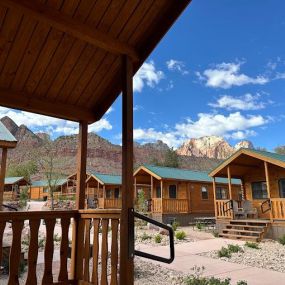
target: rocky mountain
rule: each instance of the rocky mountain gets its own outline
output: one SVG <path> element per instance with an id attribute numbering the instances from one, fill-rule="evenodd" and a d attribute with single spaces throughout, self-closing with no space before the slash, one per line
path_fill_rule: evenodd
<path id="1" fill-rule="evenodd" d="M 203 157 L 219 159 L 224 159 L 228 157 L 232 154 L 237 150 L 241 148 L 253 148 L 253 144 L 249 141 L 244 140 L 238 143 L 234 146 L 231 146 L 224 138 L 217 136 L 207 136 L 199 138 L 193 138 L 185 142 L 182 146 L 177 149 L 177 154 L 185 156 L 190 156 Z"/>
<path id="2" fill-rule="evenodd" d="M 38 160 L 40 153 L 44 150 L 47 143 L 51 144 L 56 151 L 55 155 L 58 163 L 64 174 L 68 175 L 76 171 L 76 165 L 77 143 L 78 139 L 77 135 L 62 136 L 52 141 L 47 133 L 34 133 L 24 125 L 18 126 L 10 117 L 3 117 L 1 120 L 3 123 L 18 140 L 18 144 L 16 148 L 8 152 L 8 163 L 14 165 L 24 163 L 30 160 Z M 246 141 L 242 141 L 234 147 L 229 145 L 222 137 L 205 137 L 198 139 L 192 139 L 184 143 L 177 151 L 179 156 L 180 166 L 183 168 L 201 170 L 208 170 L 214 167 L 224 158 L 232 154 L 235 148 L 244 147 L 252 147 L 251 143 Z M 94 133 L 90 133 L 88 137 L 87 167 L 100 172 L 111 173 L 120 173 L 122 160 L 121 161 L 122 151 L 120 145 L 116 145 L 101 137 Z M 134 160 L 135 166 L 145 163 L 150 163 L 154 161 L 162 163 L 169 148 L 166 144 L 161 141 L 153 143 L 148 143 L 143 145 L 136 143 L 134 145 Z"/>

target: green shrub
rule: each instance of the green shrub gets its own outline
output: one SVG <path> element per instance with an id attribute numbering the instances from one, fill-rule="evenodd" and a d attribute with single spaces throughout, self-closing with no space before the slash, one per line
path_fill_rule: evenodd
<path id="1" fill-rule="evenodd" d="M 56 233 L 55 235 L 54 233 L 54 241 L 56 242 L 60 242 L 61 240 L 61 236 L 58 236 L 60 235 Z"/>
<path id="2" fill-rule="evenodd" d="M 246 242 L 245 245 L 247 247 L 255 249 L 260 249 L 259 244 L 255 242 Z"/>
<path id="3" fill-rule="evenodd" d="M 186 233 L 183 231 L 177 231 L 175 234 L 176 239 L 180 240 L 184 240 L 186 237 Z"/>
<path id="4" fill-rule="evenodd" d="M 219 232 L 214 230 L 212 233 L 214 237 L 219 237 Z"/>
<path id="5" fill-rule="evenodd" d="M 231 257 L 231 253 L 229 249 L 225 247 L 222 247 L 218 252 L 218 257 L 221 257 L 219 258 L 224 257 L 229 258 Z"/>
<path id="6" fill-rule="evenodd" d="M 143 241 L 148 240 L 152 238 L 150 234 L 149 236 L 146 232 L 144 232 L 141 237 L 142 242 Z"/>
<path id="7" fill-rule="evenodd" d="M 39 248 L 44 248 L 45 246 L 45 238 L 41 238 L 43 237 L 39 238 L 38 243 Z"/>
<path id="8" fill-rule="evenodd" d="M 154 238 L 155 239 L 155 243 L 161 243 L 162 239 L 162 236 L 160 234 L 156 234 Z"/>
<path id="9" fill-rule="evenodd" d="M 285 235 L 284 235 L 278 239 L 278 242 L 283 245 L 285 245 Z"/>
<path id="10" fill-rule="evenodd" d="M 23 187 L 25 188 L 21 189 L 19 197 L 19 204 L 21 208 L 23 208 L 27 206 L 27 202 L 29 198 L 29 192 L 28 194 L 29 188 L 27 187 Z"/>
<path id="11" fill-rule="evenodd" d="M 230 253 L 234 253 L 241 252 L 243 251 L 241 247 L 238 245 L 229 244 L 228 247 L 228 251 L 229 249 Z"/>
<path id="12" fill-rule="evenodd" d="M 171 226 L 172 226 L 173 231 L 176 231 L 177 229 L 180 225 L 177 221 L 174 221 Z"/>
<path id="13" fill-rule="evenodd" d="M 246 281 L 242 280 L 240 281 L 239 282 L 238 280 L 237 285 L 248 285 L 248 283 Z"/>
<path id="14" fill-rule="evenodd" d="M 204 229 L 205 226 L 202 224 L 198 222 L 197 224 L 196 222 L 196 226 L 198 230 L 200 230 Z"/>

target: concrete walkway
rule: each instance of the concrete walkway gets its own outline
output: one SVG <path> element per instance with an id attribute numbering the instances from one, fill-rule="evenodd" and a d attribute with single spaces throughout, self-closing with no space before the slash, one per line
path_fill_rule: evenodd
<path id="1" fill-rule="evenodd" d="M 243 244 L 243 242 L 218 238 L 216 239 L 203 240 L 191 243 L 179 244 L 175 246 L 175 251 L 176 255 L 175 260 L 171 265 L 159 263 L 161 266 L 186 273 L 193 273 L 191 270 L 194 266 L 205 267 L 204 276 L 213 276 L 221 278 L 231 278 L 233 284 L 240 280 L 244 280 L 248 282 L 248 285 L 270 285 L 274 284 L 279 285 L 285 285 L 285 274 L 278 272 L 260 268 L 224 261 L 218 259 L 214 259 L 197 255 L 200 253 L 216 250 L 228 244 Z M 168 247 L 155 247 L 144 245 L 139 247 L 138 249 L 162 256 L 168 256 Z"/>

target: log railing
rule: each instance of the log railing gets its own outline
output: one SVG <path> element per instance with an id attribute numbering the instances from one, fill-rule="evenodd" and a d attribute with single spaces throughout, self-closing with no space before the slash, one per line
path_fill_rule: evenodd
<path id="1" fill-rule="evenodd" d="M 233 217 L 233 214 L 231 209 L 230 208 L 230 200 L 217 200 L 215 201 L 216 213 L 216 217 L 219 218 L 224 218 L 228 219 Z"/>
<path id="2" fill-rule="evenodd" d="M 285 220 L 285 199 L 283 198 L 271 198 L 271 204 L 272 218 L 274 219 L 281 220 Z"/>
<path id="3" fill-rule="evenodd" d="M 0 212 L 0 257 L 1 265 L 3 266 L 2 252 L 3 238 L 7 239 L 8 231 L 12 232 L 12 241 L 10 245 L 10 251 L 8 275 L 1 277 L 1 284 L 19 284 L 19 271 L 22 253 L 22 235 L 23 229 L 29 229 L 28 250 L 27 273 L 21 277 L 21 284 L 33 285 L 42 284 L 118 284 L 117 276 L 118 274 L 118 233 L 120 214 L 120 210 L 82 210 L 78 211 L 50 211 L 28 212 Z M 83 242 L 74 247 L 72 256 L 76 258 L 76 262 L 68 262 L 68 256 L 71 237 L 70 232 L 70 227 L 74 220 L 84 230 L 80 231 L 73 231 L 78 233 L 74 238 L 80 240 L 80 236 Z M 38 270 L 39 240 L 39 233 L 45 231 L 44 267 L 42 275 Z M 60 222 L 61 231 L 60 235 L 61 237 L 59 249 L 55 248 L 54 238 L 55 232 L 55 227 L 57 227 Z M 55 251 L 58 251 L 60 259 L 59 263 L 54 262 Z M 109 257 L 111 266 L 110 273 L 107 265 Z M 111 241 L 109 251 L 111 251 L 110 257 L 108 251 L 108 245 L 110 239 Z M 70 277 L 74 275 L 74 279 Z"/>
<path id="4" fill-rule="evenodd" d="M 162 211 L 162 199 L 160 198 L 153 198 L 151 202 L 151 209 L 153 213 L 161 213 Z"/>
<path id="5" fill-rule="evenodd" d="M 186 199 L 163 199 L 162 209 L 164 213 L 188 213 L 188 200 Z"/>

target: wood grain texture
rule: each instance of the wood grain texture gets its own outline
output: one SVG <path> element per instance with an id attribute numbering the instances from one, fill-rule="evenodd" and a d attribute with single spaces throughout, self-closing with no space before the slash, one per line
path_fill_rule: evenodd
<path id="1" fill-rule="evenodd" d="M 108 257 L 108 230 L 109 220 L 104 218 L 102 220 L 102 237 L 101 256 L 101 281 L 100 285 L 106 285 L 108 284 L 107 275 Z"/>
<path id="2" fill-rule="evenodd" d="M 113 285 L 117 285 L 118 283 L 118 232 L 119 220 L 111 220 L 112 239 L 111 248 L 111 277 L 110 284 Z"/>
<path id="3" fill-rule="evenodd" d="M 98 285 L 98 267 L 99 249 L 99 233 L 100 219 L 96 218 L 94 219 L 93 220 L 93 255 L 93 259 L 92 282 L 94 285 Z"/>

